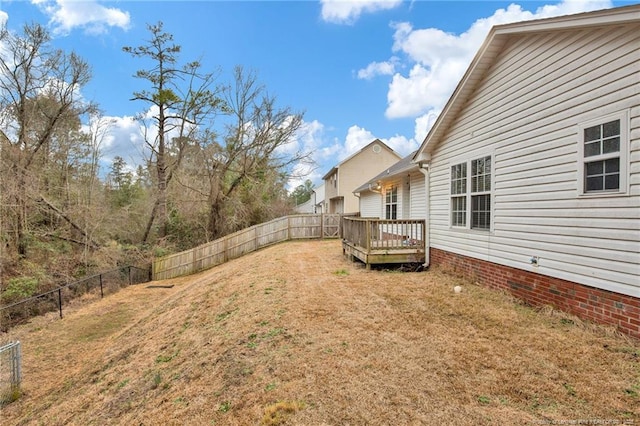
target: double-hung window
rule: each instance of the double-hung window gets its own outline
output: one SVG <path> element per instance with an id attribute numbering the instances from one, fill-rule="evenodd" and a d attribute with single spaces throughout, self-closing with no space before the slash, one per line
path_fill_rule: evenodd
<path id="1" fill-rule="evenodd" d="M 397 219 L 398 192 L 397 186 L 392 186 L 387 188 L 385 198 L 385 219 Z"/>
<path id="2" fill-rule="evenodd" d="M 491 226 L 492 196 L 492 156 L 485 156 L 456 164 L 451 166 L 450 195 L 451 226 L 483 230 L 490 230 Z"/>
<path id="3" fill-rule="evenodd" d="M 620 113 L 583 124 L 579 128 L 580 163 L 578 167 L 580 180 L 579 187 L 579 194 L 584 195 L 614 193 L 626 193 L 626 173 L 628 134 L 627 117 L 626 113 Z"/>
<path id="4" fill-rule="evenodd" d="M 467 223 L 466 219 L 467 205 L 467 163 L 460 163 L 451 167 L 451 225 L 465 227 Z"/>

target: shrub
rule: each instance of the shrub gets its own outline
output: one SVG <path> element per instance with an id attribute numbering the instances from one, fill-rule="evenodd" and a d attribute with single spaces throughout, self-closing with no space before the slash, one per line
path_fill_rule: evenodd
<path id="1" fill-rule="evenodd" d="M 38 279 L 33 277 L 17 277 L 9 280 L 7 287 L 2 294 L 2 300 L 13 301 L 23 299 L 30 297 L 37 292 L 39 285 Z"/>

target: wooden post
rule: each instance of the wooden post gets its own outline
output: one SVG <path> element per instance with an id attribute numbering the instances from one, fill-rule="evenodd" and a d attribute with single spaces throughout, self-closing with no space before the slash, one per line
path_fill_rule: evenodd
<path id="1" fill-rule="evenodd" d="M 258 247 L 258 227 L 256 224 L 254 227 L 254 244 L 252 252 L 253 251 L 257 251 Z"/>
<path id="2" fill-rule="evenodd" d="M 102 298 L 104 297 L 103 286 L 103 276 L 101 273 L 99 276 L 100 283 L 101 297 Z"/>
<path id="3" fill-rule="evenodd" d="M 226 263 L 228 260 L 228 237 L 226 236 L 224 237 L 223 238 L 223 263 Z"/>
<path id="4" fill-rule="evenodd" d="M 366 221 L 365 219 L 366 235 L 366 247 L 367 253 L 368 255 L 371 249 L 371 227 L 370 225 L 371 221 L 367 219 Z"/>

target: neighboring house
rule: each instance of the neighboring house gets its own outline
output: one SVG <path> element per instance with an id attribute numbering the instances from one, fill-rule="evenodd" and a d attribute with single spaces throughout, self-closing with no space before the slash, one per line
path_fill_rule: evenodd
<path id="1" fill-rule="evenodd" d="M 359 211 L 361 217 L 388 219 L 424 219 L 426 215 L 426 206 L 425 177 L 418 164 L 412 162 L 415 151 L 354 190 L 354 194 L 359 198 Z"/>
<path id="2" fill-rule="evenodd" d="M 298 213 L 303 213 L 303 214 L 307 213 L 312 214 L 310 213 L 315 213 L 315 201 L 313 195 L 314 194 L 311 194 L 311 198 L 305 202 L 301 204 L 296 205 L 295 210 Z"/>
<path id="3" fill-rule="evenodd" d="M 325 195 L 325 184 L 323 183 L 316 188 L 314 188 L 313 200 L 314 198 L 314 213 L 324 213 L 323 207 L 324 203 Z"/>
<path id="4" fill-rule="evenodd" d="M 427 245 L 431 263 L 453 268 L 490 287 L 504 289 L 535 305 L 548 304 L 591 320 L 613 324 L 628 334 L 640 338 L 640 5 L 493 27 L 413 160 L 427 170 Z"/>
<path id="5" fill-rule="evenodd" d="M 352 193 L 363 181 L 367 180 L 393 165 L 401 159 L 400 155 L 390 148 L 380 140 L 376 139 L 332 168 L 323 178 L 325 186 L 325 199 L 323 213 L 357 213 L 359 206 L 358 198 Z"/>
<path id="6" fill-rule="evenodd" d="M 322 207 L 324 200 L 324 183 L 317 187 L 313 189 L 310 199 L 303 203 L 296 206 L 295 209 L 297 213 L 308 213 L 312 214 L 323 213 Z"/>

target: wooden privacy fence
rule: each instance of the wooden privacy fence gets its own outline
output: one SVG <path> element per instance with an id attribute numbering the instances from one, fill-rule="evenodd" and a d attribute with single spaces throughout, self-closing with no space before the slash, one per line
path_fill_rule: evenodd
<path id="1" fill-rule="evenodd" d="M 187 275 L 213 267 L 235 258 L 273 244 L 289 240 L 300 239 L 338 238 L 340 234 L 340 214 L 302 214 L 288 216 L 250 227 L 189 250 L 155 259 L 152 265 L 152 280 L 162 280 Z"/>

